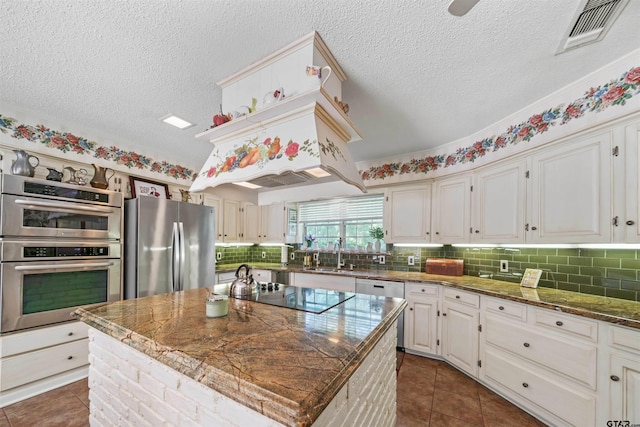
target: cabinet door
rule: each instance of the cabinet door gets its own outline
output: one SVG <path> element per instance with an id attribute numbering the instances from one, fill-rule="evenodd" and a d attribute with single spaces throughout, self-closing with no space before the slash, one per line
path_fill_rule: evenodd
<path id="1" fill-rule="evenodd" d="M 610 137 L 608 133 L 574 143 L 566 144 L 556 148 L 551 148 L 532 156 L 530 203 L 526 241 L 530 243 L 597 243 L 610 242 L 612 225 L 611 204 L 611 168 Z"/>
<path id="2" fill-rule="evenodd" d="M 242 240 L 246 242 L 259 243 L 261 235 L 261 207 L 255 204 L 245 202 L 243 205 L 243 229 L 241 234 Z"/>
<path id="3" fill-rule="evenodd" d="M 614 231 L 622 231 L 622 236 L 616 240 L 626 243 L 636 243 L 640 242 L 640 150 L 637 145 L 640 144 L 640 124 L 635 124 L 625 127 L 625 141 L 621 155 L 624 161 L 624 173 L 622 179 L 614 185 L 614 190 L 616 193 L 616 198 L 614 202 L 614 216 L 619 215 L 618 227 Z"/>
<path id="4" fill-rule="evenodd" d="M 202 201 L 203 205 L 214 207 L 215 213 L 215 224 L 216 242 L 223 242 L 223 223 L 222 200 L 216 197 L 211 195 L 205 194 Z"/>
<path id="5" fill-rule="evenodd" d="M 623 357 L 612 353 L 610 361 L 610 396 L 609 419 L 614 420 L 623 420 L 628 421 L 632 424 L 640 424 L 640 358 Z"/>
<path id="6" fill-rule="evenodd" d="M 471 193 L 470 189 L 471 183 L 471 179 L 470 175 L 460 177 L 451 179 L 445 179 L 434 182 L 433 187 L 433 223 L 432 228 L 433 234 L 433 241 L 439 243 L 462 243 L 470 241 L 470 235 Z"/>
<path id="7" fill-rule="evenodd" d="M 223 200 L 223 242 L 236 242 L 240 241 L 240 227 L 242 224 L 242 211 L 240 202 L 232 200 Z"/>
<path id="8" fill-rule="evenodd" d="M 479 320 L 479 313 L 478 309 L 444 301 L 443 304 L 442 334 L 443 352 L 443 356 L 447 361 L 477 378 L 478 372 Z"/>
<path id="9" fill-rule="evenodd" d="M 261 241 L 271 243 L 285 243 L 285 234 L 286 210 L 283 202 L 270 205 L 262 206 L 262 211 L 261 218 L 262 222 L 261 233 Z"/>
<path id="10" fill-rule="evenodd" d="M 438 299 L 408 299 L 408 307 L 405 311 L 405 347 L 410 350 L 414 350 L 423 353 L 434 355 L 438 354 L 437 347 L 437 323 Z"/>
<path id="11" fill-rule="evenodd" d="M 473 233 L 471 238 L 473 242 L 486 243 L 524 243 L 524 230 L 525 218 L 526 162 L 523 160 L 488 168 L 474 174 L 474 182 L 472 194 L 472 213 Z"/>
<path id="12" fill-rule="evenodd" d="M 385 231 L 385 243 L 419 243 L 430 242 L 430 232 L 429 228 L 431 220 L 431 184 L 425 184 L 418 187 L 412 187 L 389 189 L 386 194 L 384 207 Z"/>

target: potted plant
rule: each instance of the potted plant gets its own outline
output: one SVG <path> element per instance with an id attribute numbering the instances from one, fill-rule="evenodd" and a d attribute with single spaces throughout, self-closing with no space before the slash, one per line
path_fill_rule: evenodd
<path id="1" fill-rule="evenodd" d="M 381 244 L 380 240 L 384 238 L 384 232 L 382 228 L 382 227 L 377 226 L 375 227 L 371 227 L 369 231 L 369 236 L 376 240 L 375 245 L 375 250 L 376 252 L 380 252 Z"/>

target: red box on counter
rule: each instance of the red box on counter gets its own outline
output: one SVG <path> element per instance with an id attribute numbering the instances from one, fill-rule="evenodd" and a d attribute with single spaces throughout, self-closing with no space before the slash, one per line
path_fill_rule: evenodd
<path id="1" fill-rule="evenodd" d="M 464 260 L 460 259 L 429 258 L 427 258 L 425 272 L 428 274 L 434 274 L 454 276 L 462 276 L 464 268 Z"/>

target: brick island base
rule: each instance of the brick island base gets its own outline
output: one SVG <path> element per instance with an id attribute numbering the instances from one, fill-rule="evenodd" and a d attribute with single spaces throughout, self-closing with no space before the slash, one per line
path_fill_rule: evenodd
<path id="1" fill-rule="evenodd" d="M 89 373 L 90 423 L 92 427 L 121 425 L 142 426 L 234 426 L 271 427 L 284 425 L 253 410 L 182 374 L 105 334 L 91 327 L 89 332 L 90 368 Z M 393 324 L 334 398 L 315 421 L 312 427 L 327 426 L 394 426 L 396 418 L 396 323 Z"/>

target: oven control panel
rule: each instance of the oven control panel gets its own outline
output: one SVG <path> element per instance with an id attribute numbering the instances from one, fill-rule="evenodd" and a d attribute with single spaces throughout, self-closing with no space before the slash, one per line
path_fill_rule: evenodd
<path id="1" fill-rule="evenodd" d="M 25 246 L 23 249 L 23 258 L 37 258 L 44 257 L 48 258 L 57 257 L 74 257 L 78 256 L 87 257 L 104 257 L 109 255 L 109 246 L 91 246 L 75 247 L 71 246 L 67 247 L 54 246 L 56 247 L 48 246 Z"/>

